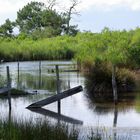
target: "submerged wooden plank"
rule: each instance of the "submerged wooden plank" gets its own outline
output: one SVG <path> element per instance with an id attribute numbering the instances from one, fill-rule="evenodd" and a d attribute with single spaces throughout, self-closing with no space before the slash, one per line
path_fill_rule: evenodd
<path id="1" fill-rule="evenodd" d="M 83 90 L 82 86 L 79 86 L 75 87 L 71 89 L 68 90 L 56 95 L 52 96 L 40 101 L 34 103 L 28 106 L 27 108 L 39 108 L 43 106 L 47 105 L 59 100 L 70 96 L 82 91 Z"/>
<path id="2" fill-rule="evenodd" d="M 43 115 L 46 116 L 56 119 L 58 119 L 58 121 L 62 121 L 74 124 L 77 124 L 82 125 L 83 123 L 83 121 L 79 120 L 78 120 L 74 118 L 69 117 L 55 112 L 42 108 L 29 108 L 29 110 Z"/>
<path id="3" fill-rule="evenodd" d="M 0 94 L 8 92 L 8 91 L 12 89 L 5 87 L 0 89 Z"/>
<path id="4" fill-rule="evenodd" d="M 63 72 L 79 72 L 79 70 L 77 69 L 71 69 L 67 70 L 63 70 Z"/>

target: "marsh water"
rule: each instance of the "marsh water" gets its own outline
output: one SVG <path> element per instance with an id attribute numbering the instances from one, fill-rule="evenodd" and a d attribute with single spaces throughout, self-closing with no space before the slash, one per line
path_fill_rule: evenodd
<path id="1" fill-rule="evenodd" d="M 68 122 L 72 121 L 85 127 L 101 127 L 122 128 L 130 129 L 135 131 L 136 129 L 140 134 L 140 93 L 133 93 L 133 98 L 125 99 L 125 98 L 116 106 L 112 103 L 106 103 L 108 102 L 100 103 L 96 102 L 88 97 L 85 88 L 85 79 L 84 75 L 79 72 L 75 71 L 66 71 L 76 69 L 76 66 L 70 61 L 41 61 L 41 72 L 39 69 L 39 61 L 32 62 L 19 62 L 19 71 L 18 73 L 17 62 L 4 63 L 0 64 L 0 70 L 1 86 L 4 86 L 6 82 L 6 66 L 9 66 L 10 70 L 10 74 L 12 81 L 12 87 L 25 90 L 29 92 L 36 93 L 31 95 L 16 97 L 12 97 L 12 105 L 11 116 L 13 120 L 21 120 L 29 122 L 32 121 L 36 122 L 39 120 L 44 120 L 53 122 L 57 121 L 57 102 L 51 104 L 46 106 L 41 110 L 29 110 L 25 108 L 34 102 L 48 97 L 56 94 L 56 80 L 55 65 L 59 65 L 60 86 L 61 92 L 77 86 L 82 85 L 84 90 L 81 92 L 67 98 L 61 100 L 61 109 L 62 121 L 68 121 Z M 0 98 L 0 119 L 2 120 L 9 117 L 9 110 L 7 98 Z"/>

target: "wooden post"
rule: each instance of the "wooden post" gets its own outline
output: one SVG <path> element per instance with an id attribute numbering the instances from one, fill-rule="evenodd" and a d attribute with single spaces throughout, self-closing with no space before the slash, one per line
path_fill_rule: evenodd
<path id="1" fill-rule="evenodd" d="M 39 61 L 39 73 L 41 73 L 41 61 Z"/>
<path id="2" fill-rule="evenodd" d="M 118 99 L 117 90 L 116 76 L 115 73 L 116 75 L 116 67 L 113 63 L 112 68 L 112 84 L 113 92 L 113 96 L 115 104 L 117 104 Z"/>
<path id="3" fill-rule="evenodd" d="M 18 64 L 18 78 L 19 76 L 19 60 L 17 66 Z"/>
<path id="4" fill-rule="evenodd" d="M 9 110 L 11 110 L 11 81 L 10 77 L 9 66 L 5 67 L 7 68 L 7 81 L 8 95 L 8 100 L 9 106 Z"/>
<path id="5" fill-rule="evenodd" d="M 60 92 L 60 86 L 59 73 L 59 68 L 57 64 L 56 66 L 56 71 L 57 85 L 57 94 L 61 93 Z M 58 100 L 58 113 L 61 114 L 61 102 L 62 101 Z"/>
<path id="6" fill-rule="evenodd" d="M 39 88 L 41 88 L 41 61 L 39 61 Z"/>
<path id="7" fill-rule="evenodd" d="M 68 89 L 70 89 L 71 88 L 70 83 L 70 77 L 68 72 Z"/>
<path id="8" fill-rule="evenodd" d="M 18 75 L 18 79 L 17 88 L 19 88 L 19 62 L 18 60 L 17 67 Z"/>

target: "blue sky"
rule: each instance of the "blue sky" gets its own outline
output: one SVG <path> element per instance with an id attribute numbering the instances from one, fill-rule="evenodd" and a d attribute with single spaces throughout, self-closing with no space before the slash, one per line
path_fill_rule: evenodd
<path id="1" fill-rule="evenodd" d="M 133 29 L 139 26 L 140 28 L 140 11 L 134 11 L 130 9 L 116 8 L 113 9 L 108 11 L 93 9 L 92 8 L 87 11 L 85 11 L 81 12 L 81 17 L 78 17 L 79 21 L 80 22 L 77 22 L 79 26 L 79 28 L 86 30 L 91 30 L 93 32 L 100 32 L 104 27 L 108 27 L 113 30 L 121 30 L 125 29 L 128 30 Z"/>
<path id="2" fill-rule="evenodd" d="M 125 30 L 133 29 L 139 26 L 140 28 L 140 0 L 80 0 L 81 2 L 77 7 L 77 11 L 79 11 L 81 15 L 81 16 L 74 17 L 74 18 L 71 23 L 78 24 L 80 31 L 85 30 L 95 32 L 100 32 L 104 27 L 108 27 L 114 30 L 118 30 L 127 29 Z M 16 14 L 19 9 L 20 9 L 29 2 L 32 0 L 0 0 L 0 24 L 3 24 L 6 19 L 8 18 L 12 21 L 16 19 Z M 67 8 L 70 2 L 70 0 L 57 0 L 59 4 L 59 6 Z M 46 3 L 47 0 L 37 0 Z"/>

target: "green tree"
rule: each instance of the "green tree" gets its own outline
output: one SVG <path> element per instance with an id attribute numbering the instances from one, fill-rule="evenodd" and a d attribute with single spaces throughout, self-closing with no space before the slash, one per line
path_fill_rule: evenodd
<path id="1" fill-rule="evenodd" d="M 14 35 L 12 35 L 13 31 L 14 27 L 15 27 L 15 23 L 10 21 L 11 20 L 7 19 L 6 20 L 4 24 L 0 26 L 0 36 L 6 37 L 10 37 Z"/>
<path id="2" fill-rule="evenodd" d="M 29 3 L 20 10 L 17 13 L 17 17 L 16 21 L 17 25 L 19 28 L 20 32 L 23 32 L 28 34 L 32 32 L 37 29 L 42 27 L 41 21 L 42 17 L 41 19 L 42 12 L 45 7 L 44 3 L 38 2 L 32 2 L 30 3 Z"/>
<path id="3" fill-rule="evenodd" d="M 29 3 L 20 10 L 19 11 L 17 14 L 17 20 L 16 20 L 18 27 L 19 25 L 20 32 L 23 32 L 30 35 L 35 35 L 35 33 L 40 33 L 36 36 L 40 36 L 40 38 L 43 34 L 47 35 L 46 32 L 47 30 L 48 32 L 49 37 L 52 36 L 56 36 L 61 34 L 62 33 L 65 22 L 63 14 L 61 12 L 60 14 L 55 10 L 46 7 L 44 3 L 38 2 L 32 2 L 30 3 Z"/>
<path id="4" fill-rule="evenodd" d="M 52 35 L 56 36 L 61 34 L 63 30 L 65 22 L 65 20 L 63 16 L 63 13 L 60 14 L 55 11 L 57 10 L 53 10 L 45 9 L 42 13 L 41 21 L 43 29 L 49 28 L 50 30 L 51 28 L 52 34 Z"/>

